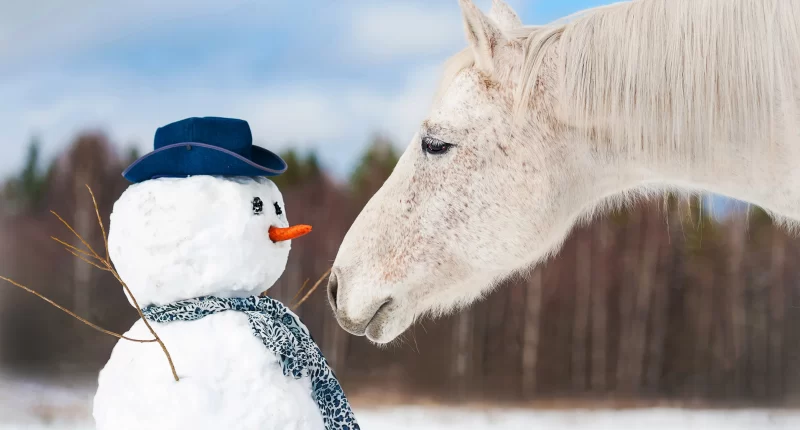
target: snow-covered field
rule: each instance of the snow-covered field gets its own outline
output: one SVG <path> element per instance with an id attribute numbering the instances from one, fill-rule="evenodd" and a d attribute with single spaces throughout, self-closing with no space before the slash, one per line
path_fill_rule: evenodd
<path id="1" fill-rule="evenodd" d="M 787 430 L 800 428 L 800 411 L 737 410 L 733 411 L 718 410 L 706 411 L 671 409 L 645 409 L 621 411 L 601 410 L 554 410 L 446 408 L 416 406 L 398 407 L 362 409 L 355 407 L 358 419 L 365 430 L 406 430 L 410 428 L 420 430 L 484 430 L 507 429 L 564 430 L 734 430 Z M 32 380 L 16 380 L 0 376 L 0 430 L 89 430 L 94 428 L 91 418 L 91 402 L 94 386 L 66 383 L 56 386 Z"/>
<path id="2" fill-rule="evenodd" d="M 479 430 L 512 429 L 561 430 L 718 430 L 748 430 L 797 429 L 800 424 L 800 413 L 756 411 L 687 411 L 672 409 L 659 409 L 628 411 L 580 411 L 480 410 L 468 409 L 420 407 L 394 407 L 382 409 L 355 410 L 363 429 L 390 430 L 406 430 L 410 428 L 420 430 Z M 26 419 L 18 421 L 0 424 L 1 430 L 89 430 L 94 428 L 90 419 L 76 419 L 44 421 Z"/>
<path id="3" fill-rule="evenodd" d="M 691 411 L 676 409 L 649 409 L 622 411 L 547 411 L 525 410 L 482 410 L 449 408 L 445 409 L 400 407 L 382 410 L 355 411 L 365 429 L 391 430 L 408 429 L 457 429 L 468 430 L 513 429 L 552 430 L 715 430 L 753 430 L 794 429 L 800 428 L 800 412 L 738 411 Z"/>

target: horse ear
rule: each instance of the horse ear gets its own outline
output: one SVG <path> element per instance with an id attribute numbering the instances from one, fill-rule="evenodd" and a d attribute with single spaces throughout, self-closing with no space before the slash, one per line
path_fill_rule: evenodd
<path id="1" fill-rule="evenodd" d="M 475 52 L 475 60 L 476 66 L 488 73 L 492 72 L 494 68 L 494 59 L 497 53 L 497 47 L 505 44 L 505 38 L 500 29 L 485 15 L 477 8 L 471 0 L 459 0 L 463 14 L 466 33 L 467 38 L 472 48 Z"/>
<path id="2" fill-rule="evenodd" d="M 488 15 L 492 19 L 497 23 L 501 30 L 506 31 L 510 31 L 518 28 L 523 25 L 517 13 L 503 0 L 492 0 L 492 7 Z"/>

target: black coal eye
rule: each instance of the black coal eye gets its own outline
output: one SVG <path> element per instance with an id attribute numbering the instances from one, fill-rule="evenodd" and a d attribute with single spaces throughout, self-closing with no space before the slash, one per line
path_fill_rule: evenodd
<path id="1" fill-rule="evenodd" d="M 454 145 L 431 137 L 424 137 L 421 141 L 423 150 L 428 153 L 437 155 L 442 154 L 448 151 Z"/>
<path id="2" fill-rule="evenodd" d="M 276 215 L 280 216 L 283 213 L 281 208 L 279 204 L 276 202 L 275 201 L 274 206 Z"/>
<path id="3" fill-rule="evenodd" d="M 263 204 L 262 200 L 258 197 L 254 197 L 252 201 L 253 214 L 257 215 L 261 215 L 263 211 Z"/>

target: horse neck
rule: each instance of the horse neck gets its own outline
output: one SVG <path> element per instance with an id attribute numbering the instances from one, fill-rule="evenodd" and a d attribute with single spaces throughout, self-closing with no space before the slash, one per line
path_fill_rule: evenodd
<path id="1" fill-rule="evenodd" d="M 796 167 L 800 162 L 800 152 L 793 147 L 776 147 L 767 143 L 766 138 L 762 145 L 757 144 L 747 154 L 736 150 L 742 146 L 721 143 L 703 157 L 694 157 L 690 155 L 659 158 L 646 153 L 634 157 L 624 154 L 610 153 L 600 159 L 594 158 L 592 168 L 582 168 L 586 193 L 583 197 L 591 201 L 603 197 L 621 195 L 629 191 L 662 191 L 669 189 L 693 192 L 710 192 L 758 205 L 779 215 L 800 220 L 800 187 L 795 186 L 800 178 L 800 170 Z"/>

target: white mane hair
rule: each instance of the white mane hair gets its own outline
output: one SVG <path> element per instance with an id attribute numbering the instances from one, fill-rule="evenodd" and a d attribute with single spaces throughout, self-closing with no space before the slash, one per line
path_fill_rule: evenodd
<path id="1" fill-rule="evenodd" d="M 565 123 L 583 125 L 584 132 L 602 136 L 604 143 L 615 146 L 615 152 L 675 162 L 684 159 L 714 161 L 715 142 L 726 141 L 740 146 L 741 151 L 753 150 L 750 141 L 774 135 L 778 126 L 776 111 L 791 105 L 800 86 L 800 75 L 784 76 L 781 71 L 800 70 L 800 25 L 794 19 L 800 15 L 800 0 L 635 0 L 588 9 L 543 26 L 525 26 L 503 31 L 506 37 L 521 44 L 524 50 L 524 63 L 516 85 L 515 108 L 517 120 L 527 120 L 545 55 L 555 48 L 561 70 L 561 102 Z M 468 47 L 450 58 L 446 64 L 437 99 L 459 72 L 475 64 L 475 51 Z M 663 50 L 649 50 L 646 46 L 664 46 Z"/>

